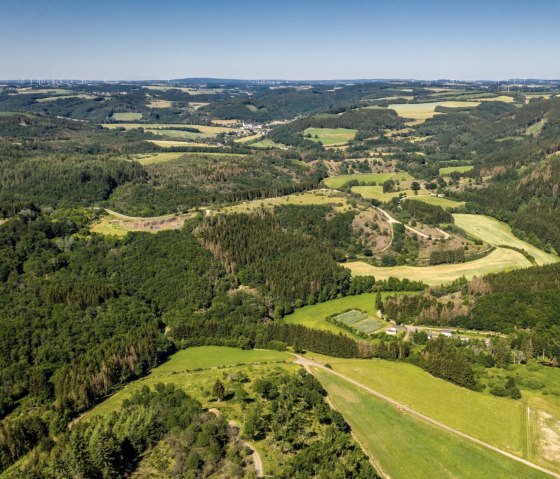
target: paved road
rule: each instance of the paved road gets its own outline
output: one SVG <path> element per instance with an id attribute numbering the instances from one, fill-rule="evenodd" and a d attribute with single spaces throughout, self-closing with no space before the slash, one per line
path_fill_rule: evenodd
<path id="1" fill-rule="evenodd" d="M 396 407 L 404 411 L 446 431 L 459 436 L 477 444 L 500 454 L 534 469 L 538 470 L 551 476 L 560 479 L 560 475 L 556 473 L 513 454 L 503 450 L 460 431 L 421 413 L 382 394 L 344 375 L 300 355 L 296 355 L 296 363 L 302 365 L 307 370 L 311 372 L 310 369 L 312 367 L 321 369 L 342 379 L 374 396 L 379 398 Z"/>

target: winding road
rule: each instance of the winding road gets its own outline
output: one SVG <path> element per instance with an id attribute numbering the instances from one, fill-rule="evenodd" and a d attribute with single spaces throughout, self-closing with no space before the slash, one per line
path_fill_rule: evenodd
<path id="1" fill-rule="evenodd" d="M 402 223 L 393 217 L 386 211 L 376 206 L 373 207 L 377 209 L 377 210 L 381 212 L 387 219 L 390 225 L 395 224 L 400 224 Z M 429 239 L 429 236 L 405 224 L 404 225 L 405 229 L 406 229 L 426 239 Z M 446 233 L 441 232 L 444 234 Z"/>
<path id="2" fill-rule="evenodd" d="M 311 368 L 318 368 L 336 376 L 365 391 L 373 396 L 377 397 L 407 413 L 450 433 L 457 435 L 472 442 L 523 464 L 527 466 L 547 474 L 555 478 L 560 479 L 560 475 L 550 470 L 535 464 L 529 461 L 485 442 L 447 425 L 415 410 L 348 377 L 325 366 L 314 361 L 299 355 L 295 355 L 296 359 L 295 363 L 303 366 L 308 372 L 312 373 Z"/>
<path id="3" fill-rule="evenodd" d="M 241 445 L 250 449 L 254 468 L 259 479 L 264 477 L 264 472 L 263 463 L 260 454 L 252 444 L 242 439 L 238 438 L 238 441 Z M 213 414 L 218 417 L 221 417 L 221 412 L 216 408 L 209 408 L 208 412 Z M 233 420 L 229 420 L 228 423 L 230 427 L 235 428 L 239 431 L 239 424 Z"/>

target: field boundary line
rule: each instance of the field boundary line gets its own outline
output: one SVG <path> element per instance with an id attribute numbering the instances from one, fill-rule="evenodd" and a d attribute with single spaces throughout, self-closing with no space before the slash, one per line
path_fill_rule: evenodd
<path id="1" fill-rule="evenodd" d="M 560 474 L 533 463 L 530 461 L 485 442 L 456 429 L 432 418 L 411 408 L 352 379 L 323 365 L 299 355 L 295 355 L 297 359 L 295 362 L 303 366 L 309 371 L 312 366 L 328 372 L 346 381 L 372 395 L 390 404 L 407 412 L 428 423 L 446 431 L 459 436 L 470 441 L 500 454 L 553 477 L 560 479 Z"/>

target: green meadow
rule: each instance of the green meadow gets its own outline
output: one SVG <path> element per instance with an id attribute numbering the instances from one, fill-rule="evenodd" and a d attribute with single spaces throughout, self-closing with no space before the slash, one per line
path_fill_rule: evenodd
<path id="1" fill-rule="evenodd" d="M 377 465 L 383 476 L 395 479 L 426 478 L 434 479 L 445 478 L 497 479 L 528 478 L 536 479 L 551 477 L 544 473 L 540 472 L 454 434 L 422 421 L 371 395 L 342 379 L 322 370 L 314 370 L 313 372 L 326 389 L 331 402 L 344 416 L 351 426 L 355 437 Z M 437 402 L 441 404 L 447 398 L 438 396 Z"/>
<path id="2" fill-rule="evenodd" d="M 440 197 L 436 196 L 428 195 L 415 195 L 407 197 L 408 200 L 420 201 L 429 204 L 441 207 L 445 209 L 454 209 L 465 205 L 465 202 L 461 202 Z"/>
<path id="3" fill-rule="evenodd" d="M 302 132 L 304 136 L 311 135 L 310 140 L 313 141 L 318 142 L 325 146 L 334 146 L 343 145 L 355 137 L 357 130 L 344 128 L 308 128 Z"/>
<path id="4" fill-rule="evenodd" d="M 214 346 L 202 346 L 181 350 L 170 357 L 168 361 L 151 371 L 149 375 L 129 384 L 87 413 L 87 415 L 104 414 L 117 410 L 125 399 L 144 386 L 151 387 L 158 383 L 175 384 L 204 403 L 209 397 L 205 394 L 210 390 L 215 380 L 222 377 L 222 368 L 235 368 L 248 371 L 253 367 L 261 366 L 265 368 L 279 364 L 287 366 L 283 363 L 291 363 L 293 356 L 289 353 L 267 350 L 244 350 L 233 348 Z"/>
<path id="5" fill-rule="evenodd" d="M 560 261 L 560 257 L 545 252 L 530 244 L 515 237 L 511 230 L 510 226 L 505 223 L 490 217 L 482 215 L 460 214 L 453 214 L 455 224 L 472 236 L 495 246 L 505 245 L 525 250 L 536 259 L 537 264 L 542 265 Z"/>
<path id="6" fill-rule="evenodd" d="M 323 179 L 324 183 L 330 188 L 339 188 L 350 181 L 354 180 L 365 183 L 376 183 L 381 186 L 383 182 L 388 180 L 401 181 L 413 180 L 412 176 L 405 172 L 399 172 L 397 173 L 372 173 L 354 174 L 333 176 Z"/>
<path id="7" fill-rule="evenodd" d="M 443 167 L 439 169 L 439 174 L 442 176 L 448 175 L 454 172 L 457 172 L 462 173 L 467 172 L 475 168 L 471 165 L 466 165 L 464 166 L 457 166 Z"/>

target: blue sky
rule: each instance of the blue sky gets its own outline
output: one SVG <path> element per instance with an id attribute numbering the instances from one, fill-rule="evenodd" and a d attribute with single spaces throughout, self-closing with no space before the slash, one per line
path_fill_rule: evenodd
<path id="1" fill-rule="evenodd" d="M 21 0 L 9 2 L 5 0 L 0 10 L 0 78 L 153 79 L 201 77 L 304 79 L 399 78 L 454 78 L 459 79 L 560 78 L 560 0 L 511 1 L 397 0 L 384 2 L 375 0 L 318 1 L 188 0 Z"/>

